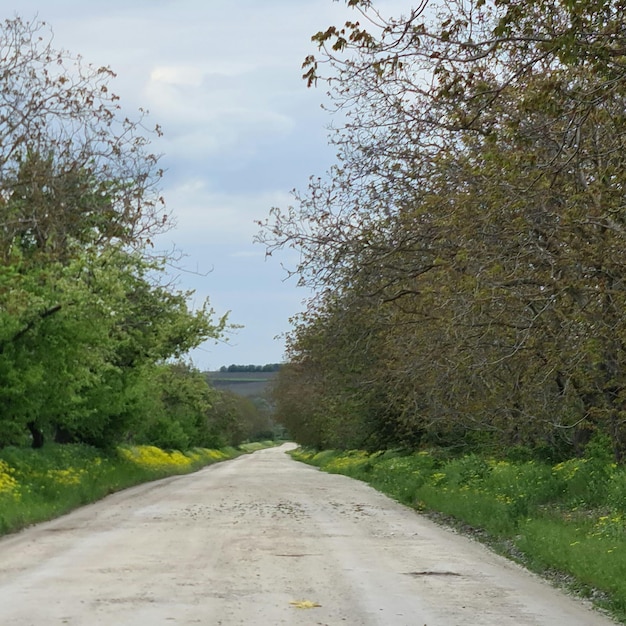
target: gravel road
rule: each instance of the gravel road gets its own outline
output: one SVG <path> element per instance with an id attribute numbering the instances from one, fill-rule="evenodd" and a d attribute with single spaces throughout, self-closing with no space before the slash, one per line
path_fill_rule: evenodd
<path id="1" fill-rule="evenodd" d="M 121 492 L 49 523 L 42 524 L 0 541 L 0 626 L 85 626 L 236 625 L 273 626 L 277 625 L 484 626 L 602 626 L 614 623 L 473 541 L 443 529 L 361 483 L 342 476 L 325 474 L 288 458 L 285 445 L 221 463 L 191 475 L 167 479 Z"/>

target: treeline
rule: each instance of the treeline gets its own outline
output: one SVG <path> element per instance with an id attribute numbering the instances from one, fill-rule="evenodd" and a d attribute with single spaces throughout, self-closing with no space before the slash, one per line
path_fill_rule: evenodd
<path id="1" fill-rule="evenodd" d="M 188 304 L 190 293 L 177 290 L 163 273 L 167 257 L 156 253 L 151 240 L 169 226 L 169 218 L 159 191 L 160 170 L 158 157 L 150 151 L 150 139 L 161 134 L 158 126 L 149 131 L 144 113 L 135 121 L 124 115 L 108 81 L 115 75 L 109 68 L 86 66 L 80 58 L 51 48 L 52 35 L 44 24 L 13 19 L 5 21 L 0 28 L 0 287 L 0 447 L 54 439 L 60 442 L 81 442 L 104 447 L 123 442 L 152 443 L 165 447 L 212 446 L 238 442 L 256 428 L 241 417 L 236 401 L 211 389 L 201 374 L 181 361 L 187 351 L 205 340 L 221 336 L 227 320 L 216 320 L 207 302 L 194 311 Z"/>
<path id="2" fill-rule="evenodd" d="M 271 363 L 273 364 L 257 365 L 238 365 L 232 364 L 228 366 L 221 366 L 219 370 L 221 373 L 232 372 L 274 372 L 279 371 L 281 367 L 281 363 Z"/>
<path id="3" fill-rule="evenodd" d="M 417 446 L 427 443 L 500 449 L 518 446 L 554 457 L 580 453 L 594 436 L 609 441 L 615 458 L 622 461 L 626 452 L 626 84 L 626 14 L 618 1 L 437 2 L 389 20 L 375 12 L 375 2 L 349 1 L 359 15 L 353 21 L 314 35 L 320 53 L 304 61 L 308 84 L 328 80 L 332 108 L 341 111 L 344 125 L 331 135 L 339 160 L 325 178 L 312 178 L 309 189 L 295 195 L 295 207 L 273 210 L 260 235 L 271 251 L 286 245 L 298 249 L 301 263 L 292 271 L 318 294 L 297 321 L 288 344 L 289 365 L 281 369 L 275 393 L 278 415 L 297 441 L 323 448 Z"/>

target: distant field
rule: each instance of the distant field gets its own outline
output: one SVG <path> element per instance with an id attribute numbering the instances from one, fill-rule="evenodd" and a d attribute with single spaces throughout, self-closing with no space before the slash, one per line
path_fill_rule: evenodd
<path id="1" fill-rule="evenodd" d="M 206 373 L 212 385 L 219 389 L 226 389 L 243 396 L 248 397 L 265 395 L 270 384 L 276 378 L 277 372 L 223 372 L 217 371 Z"/>

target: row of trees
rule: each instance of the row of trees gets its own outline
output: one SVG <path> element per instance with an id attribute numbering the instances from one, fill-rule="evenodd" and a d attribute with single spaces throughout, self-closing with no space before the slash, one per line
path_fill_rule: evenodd
<path id="1" fill-rule="evenodd" d="M 278 363 L 271 363 L 273 364 L 257 365 L 240 365 L 232 364 L 228 366 L 221 366 L 219 370 L 221 373 L 246 372 L 275 372 L 279 370 L 282 364 Z"/>
<path id="2" fill-rule="evenodd" d="M 44 435 L 65 442 L 76 441 L 105 446 L 128 440 L 180 447 L 238 442 L 249 434 L 235 403 L 210 388 L 201 374 L 179 360 L 186 352 L 207 339 L 219 339 L 226 326 L 225 318 L 215 320 L 208 303 L 193 311 L 188 304 L 189 294 L 168 283 L 165 272 L 168 256 L 155 253 L 151 240 L 169 226 L 170 220 L 159 192 L 159 157 L 150 151 L 151 138 L 160 135 L 160 128 L 147 128 L 145 112 L 135 121 L 125 116 L 108 84 L 114 75 L 109 68 L 85 65 L 80 58 L 51 48 L 52 35 L 44 24 L 16 19 L 5 21 L 0 31 L 0 320 L 0 446 L 24 443 L 29 430 L 35 444 L 41 445 Z"/>
<path id="3" fill-rule="evenodd" d="M 300 251 L 299 281 L 318 292 L 307 311 L 297 318 L 288 346 L 290 364 L 281 370 L 276 395 L 279 415 L 297 440 L 322 447 L 414 445 L 427 441 L 457 445 L 524 446 L 562 454 L 581 451 L 594 434 L 610 439 L 617 460 L 626 454 L 626 13 L 618 0 L 534 0 L 522 3 L 510 0 L 454 0 L 424 4 L 397 18 L 383 18 L 370 0 L 349 0 L 359 19 L 314 35 L 320 53 L 305 60 L 305 77 L 311 85 L 325 79 L 340 126 L 329 135 L 338 152 L 338 162 L 324 179 L 314 178 L 288 209 L 273 209 L 259 236 L 271 250 L 289 245 Z"/>

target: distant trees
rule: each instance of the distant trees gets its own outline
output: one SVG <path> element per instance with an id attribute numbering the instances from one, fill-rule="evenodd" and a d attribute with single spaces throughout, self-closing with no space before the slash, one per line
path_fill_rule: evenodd
<path id="1" fill-rule="evenodd" d="M 173 362 L 206 339 L 220 337 L 227 320 L 215 320 L 207 302 L 194 311 L 188 306 L 189 293 L 178 291 L 164 280 L 165 258 L 154 253 L 151 239 L 170 225 L 158 185 L 162 174 L 157 156 L 150 151 L 150 138 L 160 135 L 160 128 L 148 129 L 144 112 L 135 121 L 125 115 L 108 84 L 114 73 L 108 68 L 87 66 L 80 58 L 52 48 L 52 35 L 44 24 L 16 19 L 6 20 L 0 28 L 0 320 L 0 445 L 23 443 L 29 432 L 38 445 L 43 437 L 107 446 L 136 436 L 177 446 L 209 440 L 207 425 L 210 390 L 199 383 L 198 375 L 187 367 Z"/>
<path id="2" fill-rule="evenodd" d="M 274 413 L 274 407 L 269 398 L 269 393 L 272 377 L 260 377 L 255 374 L 278 372 L 283 364 L 249 365 L 233 365 L 220 367 L 219 373 L 229 375 L 223 376 L 209 372 L 205 372 L 205 376 L 210 385 L 214 386 L 217 393 L 221 394 L 221 398 L 216 407 L 230 415 L 231 432 L 246 439 L 257 440 L 273 439 L 284 435 L 284 429 L 276 424 Z M 229 376 L 232 374 L 247 374 L 251 376 Z"/>
<path id="3" fill-rule="evenodd" d="M 219 371 L 223 373 L 228 372 L 274 372 L 280 369 L 282 364 L 278 363 L 272 363 L 274 364 L 256 365 L 238 365 L 232 364 L 228 366 L 221 366 Z"/>
<path id="4" fill-rule="evenodd" d="M 145 396 L 140 403 L 144 412 L 143 418 L 138 421 L 132 434 L 132 440 L 141 443 L 147 443 L 165 448 L 185 449 L 192 446 L 211 447 L 222 447 L 228 445 L 237 445 L 247 440 L 256 438 L 267 433 L 267 416 L 257 409 L 251 400 L 211 386 L 202 372 L 187 364 L 179 362 L 160 365 L 157 372 L 146 381 Z"/>
<path id="5" fill-rule="evenodd" d="M 384 19 L 371 1 L 349 0 L 359 19 L 314 35 L 320 53 L 305 60 L 305 77 L 310 84 L 327 79 L 333 104 L 345 117 L 345 125 L 330 136 L 338 151 L 338 162 L 324 179 L 313 178 L 308 189 L 296 195 L 296 206 L 273 210 L 260 235 L 270 251 L 287 245 L 299 251 L 300 264 L 292 271 L 319 294 L 290 336 L 288 365 L 278 374 L 277 409 L 295 437 L 321 445 L 415 444 L 421 440 L 459 445 L 526 446 L 560 452 L 581 451 L 593 435 L 608 437 L 619 461 L 626 453 L 626 227 L 623 198 L 626 184 L 626 73 L 624 69 L 626 14 L 616 0 L 518 3 L 483 0 L 422 5 L 397 18 Z"/>

